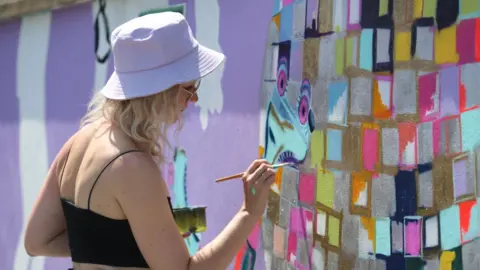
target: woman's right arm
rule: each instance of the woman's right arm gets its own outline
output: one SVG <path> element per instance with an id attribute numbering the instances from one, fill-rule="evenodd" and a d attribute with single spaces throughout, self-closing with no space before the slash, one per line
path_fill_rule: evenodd
<path id="1" fill-rule="evenodd" d="M 219 235 L 191 258 L 186 246 L 171 213 L 167 199 L 168 195 L 167 187 L 161 177 L 157 166 L 147 155 L 140 153 L 134 153 L 122 157 L 114 167 L 109 176 L 116 177 L 114 193 L 129 222 L 138 245 L 145 259 L 152 270 L 169 269 L 204 270 L 226 269 L 247 238 L 264 209 L 267 200 L 268 190 L 274 179 L 274 172 L 265 161 L 255 161 L 249 168 L 244 177 L 246 199 L 240 210 Z M 254 186 L 256 191 L 253 196 L 250 192 L 250 186 Z"/>

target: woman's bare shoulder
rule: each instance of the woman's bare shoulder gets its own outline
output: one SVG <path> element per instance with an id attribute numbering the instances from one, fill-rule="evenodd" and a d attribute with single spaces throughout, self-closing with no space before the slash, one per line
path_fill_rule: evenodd
<path id="1" fill-rule="evenodd" d="M 114 184 L 119 187 L 130 187 L 133 185 L 136 189 L 139 184 L 146 187 L 152 184 L 156 186 L 161 179 L 162 181 L 162 176 L 159 167 L 155 162 L 150 155 L 144 152 L 137 151 L 133 151 L 122 155 L 111 165 L 110 176 L 115 178 Z"/>

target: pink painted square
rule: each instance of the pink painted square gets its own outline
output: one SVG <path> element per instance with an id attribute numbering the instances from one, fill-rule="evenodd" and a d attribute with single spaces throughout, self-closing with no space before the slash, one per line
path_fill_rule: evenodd
<path id="1" fill-rule="evenodd" d="M 313 205 L 315 201 L 315 193 L 316 189 L 315 185 L 316 181 L 316 177 L 315 174 L 309 174 L 301 173 L 299 177 L 299 201 L 303 202 L 309 205 Z"/>
<path id="2" fill-rule="evenodd" d="M 478 25 L 480 21 L 478 18 L 463 20 L 457 26 L 456 41 L 457 51 L 459 55 L 459 59 L 458 64 L 472 63 L 475 62 L 479 55 L 476 55 L 478 48 L 478 44 L 476 44 L 476 38 L 479 34 L 480 29 L 478 29 Z"/>
<path id="3" fill-rule="evenodd" d="M 364 131 L 363 142 L 363 161 L 364 169 L 368 170 L 369 171 L 375 171 L 375 166 L 377 162 L 378 156 L 377 145 L 378 147 L 378 131 L 374 129 L 365 129 Z"/>
<path id="4" fill-rule="evenodd" d="M 275 225 L 274 230 L 273 249 L 275 256 L 282 259 L 285 259 L 285 237 L 286 233 L 285 229 Z"/>
<path id="5" fill-rule="evenodd" d="M 303 237 L 307 237 L 307 235 L 312 235 L 313 233 L 313 214 L 311 211 L 303 209 L 304 208 L 291 208 L 290 215 L 290 232 L 293 232 L 298 235 Z"/>
<path id="6" fill-rule="evenodd" d="M 405 219 L 405 230 L 404 228 L 405 235 L 404 233 L 405 241 L 405 255 L 410 256 L 421 256 L 421 224 L 422 220 L 420 219 Z"/>
<path id="7" fill-rule="evenodd" d="M 290 231 L 289 234 L 288 238 L 287 251 L 287 261 L 291 262 L 295 262 L 296 261 L 297 253 L 296 255 L 297 249 L 297 235 L 293 232 Z"/>
<path id="8" fill-rule="evenodd" d="M 439 110 L 438 106 L 439 102 L 439 95 L 437 85 L 437 73 L 428 73 L 430 74 L 421 75 L 418 80 L 419 86 L 419 110 L 420 118 L 421 122 L 423 122 L 435 119 L 439 117 Z"/>

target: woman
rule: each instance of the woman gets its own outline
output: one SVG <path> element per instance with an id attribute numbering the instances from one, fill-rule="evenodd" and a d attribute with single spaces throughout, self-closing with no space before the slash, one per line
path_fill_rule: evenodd
<path id="1" fill-rule="evenodd" d="M 245 200 L 238 212 L 231 221 L 216 238 L 191 257 L 173 218 L 166 185 L 161 177 L 159 167 L 164 161 L 164 153 L 168 145 L 166 133 L 168 128 L 179 121 L 182 113 L 189 103 L 199 100 L 196 92 L 201 78 L 214 70 L 224 59 L 223 55 L 199 45 L 184 17 L 177 13 L 166 12 L 136 18 L 118 27 L 112 34 L 112 45 L 115 64 L 115 72 L 102 90 L 94 95 L 82 124 L 82 128 L 68 140 L 54 160 L 28 223 L 25 239 L 26 250 L 32 256 L 72 257 L 74 269 L 192 269 L 226 269 L 264 211 L 270 186 L 274 180 L 274 171 L 266 161 L 256 160 L 249 166 L 243 177 Z"/>

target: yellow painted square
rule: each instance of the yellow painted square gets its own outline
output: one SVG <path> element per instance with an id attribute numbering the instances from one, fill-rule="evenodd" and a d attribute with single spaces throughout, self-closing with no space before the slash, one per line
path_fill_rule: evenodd
<path id="1" fill-rule="evenodd" d="M 353 61 L 353 50 L 354 48 L 353 43 L 353 39 L 350 37 L 348 37 L 346 43 L 346 66 L 352 66 L 354 62 Z"/>
<path id="2" fill-rule="evenodd" d="M 339 76 L 343 75 L 345 62 L 345 40 L 344 38 L 340 38 L 336 40 L 336 44 L 335 61 L 335 67 L 336 75 Z"/>
<path id="3" fill-rule="evenodd" d="M 386 0 L 380 0 L 379 3 L 379 16 L 387 15 L 388 11 L 388 2 L 390 1 Z"/>
<path id="4" fill-rule="evenodd" d="M 338 247 L 340 244 L 340 220 L 330 215 L 328 218 L 328 240 L 331 245 Z"/>
<path id="5" fill-rule="evenodd" d="M 436 32 L 435 35 L 435 63 L 438 64 L 457 63 L 459 59 L 459 56 L 456 49 L 456 24 Z"/>
<path id="6" fill-rule="evenodd" d="M 322 168 L 322 165 L 325 158 L 325 138 L 323 130 L 315 130 L 311 135 L 310 149 L 311 161 L 311 167 L 313 168 L 317 167 L 318 168 Z"/>
<path id="7" fill-rule="evenodd" d="M 334 197 L 335 193 L 334 188 L 334 182 L 335 182 L 333 173 L 327 170 L 317 169 L 316 197 L 318 202 L 330 208 L 333 208 Z"/>
<path id="8" fill-rule="evenodd" d="M 394 46 L 395 54 L 395 60 L 398 61 L 406 61 L 410 60 L 411 40 L 411 32 L 397 32 L 395 38 L 395 48 Z"/>
<path id="9" fill-rule="evenodd" d="M 422 17 L 423 13 L 423 4 L 424 0 L 414 0 L 414 18 L 417 19 Z"/>
<path id="10" fill-rule="evenodd" d="M 436 14 L 437 0 L 424 0 L 423 3 L 423 17 L 431 17 L 435 18 L 436 16 Z"/>

